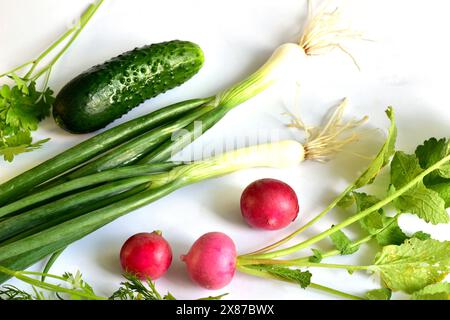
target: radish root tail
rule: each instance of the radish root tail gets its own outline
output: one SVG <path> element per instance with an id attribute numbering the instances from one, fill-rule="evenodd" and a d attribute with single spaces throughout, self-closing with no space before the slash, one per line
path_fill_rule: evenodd
<path id="1" fill-rule="evenodd" d="M 335 8 L 331 11 L 329 8 L 332 1 L 328 0 L 317 9 L 317 13 L 312 14 L 312 10 L 311 1 L 308 1 L 309 10 L 308 19 L 298 43 L 304 50 L 307 55 L 320 55 L 328 52 L 334 49 L 338 49 L 348 55 L 359 70 L 360 68 L 356 60 L 348 50 L 343 45 L 344 41 L 355 40 L 363 40 L 363 36 L 361 32 L 354 31 L 348 26 L 343 24 L 344 19 L 339 8 Z"/>
<path id="2" fill-rule="evenodd" d="M 323 162 L 329 160 L 331 156 L 342 151 L 345 146 L 358 140 L 359 136 L 352 130 L 365 123 L 369 118 L 366 116 L 359 120 L 352 119 L 352 120 L 346 122 L 342 120 L 344 110 L 348 103 L 345 98 L 340 105 L 330 114 L 322 126 L 316 127 L 307 127 L 299 117 L 292 116 L 292 122 L 287 126 L 289 127 L 299 129 L 305 131 L 307 138 L 304 144 L 305 154 L 305 159 Z"/>

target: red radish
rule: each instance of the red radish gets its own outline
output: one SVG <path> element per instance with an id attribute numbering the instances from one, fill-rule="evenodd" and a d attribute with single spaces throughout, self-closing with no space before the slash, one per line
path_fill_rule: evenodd
<path id="1" fill-rule="evenodd" d="M 168 269 L 172 261 L 172 251 L 170 245 L 162 236 L 160 231 L 155 231 L 151 233 L 138 233 L 129 238 L 123 245 L 120 252 L 120 259 L 123 270 L 126 272 L 132 273 L 142 280 L 149 278 L 154 280 L 162 276 Z"/>
<path id="2" fill-rule="evenodd" d="M 277 230 L 285 227 L 297 218 L 299 208 L 298 199 L 294 190 L 287 184 L 279 180 L 266 178 L 255 181 L 248 186 L 242 194 L 240 202 L 241 210 L 243 217 L 249 225 L 254 227 L 269 230 Z"/>
<path id="3" fill-rule="evenodd" d="M 220 289 L 230 283 L 234 275 L 236 267 L 236 258 L 237 254 L 235 245 L 232 239 L 225 234 L 220 232 L 211 232 L 205 234 L 195 241 L 187 254 L 181 256 L 181 260 L 186 263 L 188 273 L 191 279 L 199 285 L 207 289 Z"/>

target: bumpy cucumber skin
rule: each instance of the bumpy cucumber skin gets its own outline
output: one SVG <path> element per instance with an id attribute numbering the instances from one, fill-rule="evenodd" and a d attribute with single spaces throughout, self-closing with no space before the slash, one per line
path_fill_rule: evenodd
<path id="1" fill-rule="evenodd" d="M 57 96 L 53 106 L 53 115 L 57 124 L 64 129 L 73 133 L 86 133 L 95 131 L 104 127 L 144 101 L 177 86 L 182 84 L 196 74 L 203 65 L 204 57 L 201 48 L 196 44 L 186 41 L 175 40 L 144 46 L 124 53 L 102 64 L 93 67 L 78 76 L 65 85 Z"/>

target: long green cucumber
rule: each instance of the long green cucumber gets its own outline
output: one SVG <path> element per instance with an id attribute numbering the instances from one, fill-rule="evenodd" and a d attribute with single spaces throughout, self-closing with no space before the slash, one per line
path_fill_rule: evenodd
<path id="1" fill-rule="evenodd" d="M 57 96 L 53 106 L 53 115 L 57 124 L 67 131 L 75 133 L 86 133 L 98 130 L 120 117 L 147 99 L 180 85 L 196 74 L 202 66 L 204 61 L 203 53 L 199 46 L 191 42 L 175 40 L 144 46 L 124 53 L 101 64 L 91 68 L 76 77 L 63 87 Z"/>

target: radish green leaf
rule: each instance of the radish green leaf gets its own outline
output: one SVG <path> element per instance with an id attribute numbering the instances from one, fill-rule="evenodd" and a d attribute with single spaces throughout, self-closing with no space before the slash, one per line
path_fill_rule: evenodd
<path id="1" fill-rule="evenodd" d="M 370 266 L 369 270 L 380 272 L 382 278 L 387 287 L 394 291 L 401 290 L 410 293 L 420 290 L 428 285 L 436 283 L 440 281 L 447 275 L 450 270 L 450 241 L 445 241 L 441 242 L 436 240 L 430 239 L 422 241 L 416 238 L 406 240 L 403 245 L 391 245 L 383 247 L 380 253 L 376 256 L 374 265 Z"/>
<path id="2" fill-rule="evenodd" d="M 394 200 L 394 207 L 401 213 L 412 213 L 418 216 L 427 222 L 435 224 L 442 223 L 448 223 L 449 219 L 448 214 L 445 208 L 445 201 L 440 197 L 438 193 L 426 187 L 421 180 L 412 188 Z M 396 152 L 391 164 L 391 192 L 393 192 L 412 180 L 423 171 L 419 164 L 419 161 L 415 155 L 408 155 L 402 152 Z"/>
<path id="3" fill-rule="evenodd" d="M 330 237 L 337 250 L 339 250 L 342 255 L 347 255 L 355 253 L 359 248 L 359 246 L 355 245 L 353 245 L 352 241 L 347 237 L 343 231 L 340 230 L 330 235 Z"/>
<path id="4" fill-rule="evenodd" d="M 444 283 L 438 283 L 430 285 L 418 291 L 413 293 L 411 299 L 414 300 L 450 300 L 450 283 L 446 282 L 442 282 Z"/>
<path id="5" fill-rule="evenodd" d="M 366 294 L 366 298 L 369 300 L 390 300 L 391 296 L 392 293 L 390 289 L 386 288 L 379 288 L 381 289 L 376 289 L 368 291 Z"/>
<path id="6" fill-rule="evenodd" d="M 386 111 L 386 113 L 391 122 L 386 141 L 380 151 L 366 171 L 358 178 L 354 184 L 354 189 L 360 188 L 368 184 L 372 183 L 382 168 L 388 164 L 391 157 L 395 151 L 395 144 L 397 136 L 397 126 L 396 128 L 394 113 L 392 107 L 389 107 Z"/>

